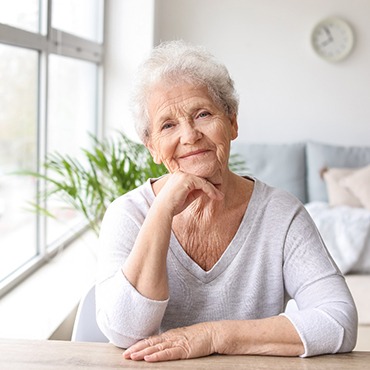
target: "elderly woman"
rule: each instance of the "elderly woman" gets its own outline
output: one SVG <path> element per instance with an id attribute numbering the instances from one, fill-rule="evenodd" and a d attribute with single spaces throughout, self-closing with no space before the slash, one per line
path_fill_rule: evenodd
<path id="1" fill-rule="evenodd" d="M 143 185 L 119 198 L 110 205 L 103 220 L 100 237 L 101 249 L 99 274 L 96 288 L 98 324 L 112 343 L 125 349 L 124 358 L 135 360 L 158 361 L 206 356 L 214 353 L 227 354 L 256 354 L 306 357 L 320 354 L 351 351 L 355 347 L 357 332 L 357 315 L 354 303 L 342 275 L 329 255 L 317 230 L 302 204 L 290 194 L 271 187 L 252 177 L 241 177 L 228 169 L 230 142 L 238 137 L 238 101 L 232 81 L 225 67 L 202 49 L 189 46 L 181 42 L 170 42 L 158 46 L 140 69 L 135 97 L 137 126 L 139 135 L 157 163 L 164 163 L 170 174 L 157 179 L 150 179 Z M 299 309 L 284 313 L 288 298 L 294 298 Z"/>

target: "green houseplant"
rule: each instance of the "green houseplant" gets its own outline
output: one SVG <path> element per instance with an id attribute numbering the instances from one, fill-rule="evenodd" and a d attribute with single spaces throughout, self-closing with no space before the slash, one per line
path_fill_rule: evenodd
<path id="1" fill-rule="evenodd" d="M 32 172 L 22 172 L 26 175 L 30 175 L 46 182 L 46 190 L 38 193 L 39 200 L 38 204 L 32 203 L 32 208 L 50 217 L 55 217 L 46 208 L 40 205 L 49 199 L 55 199 L 60 200 L 68 206 L 82 214 L 84 218 L 95 233 L 99 234 L 100 222 L 108 205 L 115 199 L 145 182 L 147 178 L 160 176 L 167 172 L 164 166 L 155 164 L 148 150 L 143 145 L 130 140 L 123 132 L 114 137 L 100 140 L 95 135 L 90 135 L 93 144 L 91 149 L 81 149 L 81 155 L 77 158 L 55 152 L 49 154 L 44 164 L 44 174 Z"/>
<path id="2" fill-rule="evenodd" d="M 38 193 L 39 203 L 32 203 L 32 208 L 48 216 L 55 217 L 46 208 L 39 205 L 51 198 L 60 200 L 83 215 L 88 224 L 97 235 L 99 233 L 100 222 L 109 204 L 115 199 L 142 184 L 150 177 L 158 177 L 168 172 L 164 166 L 155 164 L 149 152 L 144 145 L 132 141 L 124 133 L 118 133 L 117 137 L 100 140 L 95 135 L 90 135 L 93 142 L 92 149 L 81 149 L 81 156 L 77 158 L 55 152 L 48 155 L 44 164 L 45 174 L 30 172 L 24 172 L 23 174 L 33 176 L 46 182 L 46 190 Z M 237 172 L 245 169 L 244 162 L 234 153 L 230 158 L 230 166 L 232 170 Z"/>

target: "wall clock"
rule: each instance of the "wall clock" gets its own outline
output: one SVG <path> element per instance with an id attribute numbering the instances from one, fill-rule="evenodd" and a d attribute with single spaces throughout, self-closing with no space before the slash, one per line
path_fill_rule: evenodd
<path id="1" fill-rule="evenodd" d="M 314 27 L 311 37 L 311 41 L 313 48 L 318 55 L 328 61 L 335 62 L 342 60 L 348 56 L 353 49 L 354 41 L 354 34 L 352 29 L 348 23 L 339 18 L 331 17 L 333 18 L 328 18 L 320 22 Z"/>

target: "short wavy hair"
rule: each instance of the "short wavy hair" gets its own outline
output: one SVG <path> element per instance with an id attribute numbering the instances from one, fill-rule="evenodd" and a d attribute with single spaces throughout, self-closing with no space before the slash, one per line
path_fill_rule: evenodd
<path id="1" fill-rule="evenodd" d="M 152 87 L 160 81 L 187 82 L 206 87 L 212 99 L 225 110 L 225 114 L 232 115 L 238 113 L 239 99 L 232 80 L 226 67 L 215 59 L 208 51 L 201 47 L 188 44 L 182 41 L 172 41 L 162 43 L 152 50 L 151 54 L 147 60 L 139 67 L 131 98 L 131 107 L 135 123 L 136 130 L 141 140 L 146 143 L 150 136 L 150 124 L 148 112 L 148 100 Z"/>

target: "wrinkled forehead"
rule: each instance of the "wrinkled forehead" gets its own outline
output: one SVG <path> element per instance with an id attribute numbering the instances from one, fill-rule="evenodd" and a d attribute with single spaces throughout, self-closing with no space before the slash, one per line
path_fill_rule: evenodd
<path id="1" fill-rule="evenodd" d="M 162 82 L 153 87 L 152 91 L 148 100 L 148 117 L 151 124 L 173 118 L 182 114 L 186 115 L 191 114 L 196 110 L 201 109 L 209 109 L 213 111 L 217 108 L 217 110 L 222 110 L 222 106 L 216 103 L 209 92 L 207 86 L 201 85 L 195 85 L 187 82 L 173 83 L 166 81 L 167 82 Z"/>

